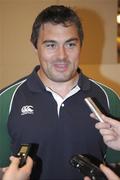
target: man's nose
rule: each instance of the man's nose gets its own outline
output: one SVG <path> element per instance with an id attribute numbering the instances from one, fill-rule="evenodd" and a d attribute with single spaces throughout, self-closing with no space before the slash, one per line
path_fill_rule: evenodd
<path id="1" fill-rule="evenodd" d="M 58 55 L 59 59 L 61 59 L 62 60 L 66 58 L 67 56 L 66 48 L 63 46 L 61 47 L 59 47 L 58 51 Z"/>

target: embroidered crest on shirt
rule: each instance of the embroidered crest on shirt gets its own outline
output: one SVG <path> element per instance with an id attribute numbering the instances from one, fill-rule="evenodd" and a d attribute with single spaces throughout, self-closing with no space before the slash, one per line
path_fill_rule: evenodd
<path id="1" fill-rule="evenodd" d="M 34 111 L 33 106 L 29 105 L 25 105 L 27 106 L 23 106 L 21 109 L 21 115 L 30 114 L 34 114 Z"/>

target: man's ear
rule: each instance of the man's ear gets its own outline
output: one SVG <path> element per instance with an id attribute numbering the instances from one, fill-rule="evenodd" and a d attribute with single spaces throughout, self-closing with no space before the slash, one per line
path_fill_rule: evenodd
<path id="1" fill-rule="evenodd" d="M 36 49 L 34 45 L 33 44 L 33 43 L 31 43 L 32 47 L 32 49 L 33 49 L 36 54 L 37 52 L 37 47 Z"/>

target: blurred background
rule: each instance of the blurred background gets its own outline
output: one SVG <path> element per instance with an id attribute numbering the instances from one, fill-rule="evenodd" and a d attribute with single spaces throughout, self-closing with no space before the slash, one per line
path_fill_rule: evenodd
<path id="1" fill-rule="evenodd" d="M 116 0 L 0 0 L 0 89 L 12 83 L 20 78 L 25 76 L 31 72 L 35 65 L 39 63 L 36 53 L 30 42 L 30 37 L 33 23 L 36 17 L 40 11 L 50 5 L 57 4 L 62 5 L 60 4 L 66 5 L 72 7 L 76 10 L 82 21 L 85 34 L 84 44 L 82 50 L 80 63 L 80 67 L 85 74 L 94 79 L 109 86 L 113 89 L 120 95 L 120 26 L 118 16 L 120 13 L 120 1 Z"/>

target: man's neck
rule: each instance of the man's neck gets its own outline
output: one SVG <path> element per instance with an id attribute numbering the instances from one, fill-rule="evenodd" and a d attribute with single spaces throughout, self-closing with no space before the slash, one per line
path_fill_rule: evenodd
<path id="1" fill-rule="evenodd" d="M 51 84 L 50 86 L 46 85 L 48 87 L 53 91 L 59 95 L 63 98 L 68 94 L 71 90 L 72 89 L 77 85 L 77 82 L 73 84 L 72 85 L 67 82 L 67 83 L 62 84 L 64 83 L 57 83 L 57 85 L 55 84 Z"/>
<path id="2" fill-rule="evenodd" d="M 45 86 L 49 88 L 53 91 L 55 92 L 63 98 L 68 94 L 71 90 L 72 89 L 77 85 L 79 77 L 79 75 L 78 73 L 75 77 L 68 81 L 64 82 L 55 82 L 48 79 L 47 80 L 41 77 L 40 73 L 38 71 L 38 74 L 41 80 Z"/>

